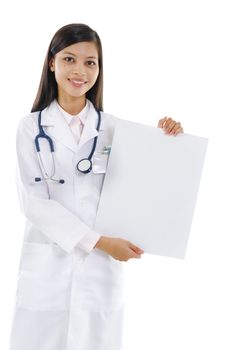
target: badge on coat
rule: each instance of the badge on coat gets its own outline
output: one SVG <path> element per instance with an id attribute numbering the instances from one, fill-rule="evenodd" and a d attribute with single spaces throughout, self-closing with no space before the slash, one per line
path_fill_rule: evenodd
<path id="1" fill-rule="evenodd" d="M 92 166 L 92 170 L 94 174 L 102 174 L 106 173 L 107 166 L 110 152 L 111 150 L 111 146 L 104 146 L 104 147 L 101 151 L 97 152 L 94 153 L 93 158 Z"/>

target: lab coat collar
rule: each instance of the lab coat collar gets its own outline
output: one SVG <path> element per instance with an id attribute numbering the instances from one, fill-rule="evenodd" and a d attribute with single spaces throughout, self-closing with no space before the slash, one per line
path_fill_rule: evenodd
<path id="1" fill-rule="evenodd" d="M 41 125 L 50 127 L 46 130 L 51 137 L 59 141 L 76 153 L 80 150 L 81 147 L 91 139 L 92 139 L 100 133 L 96 129 L 98 119 L 98 115 L 91 101 L 90 101 L 90 106 L 86 121 L 80 139 L 79 144 L 77 144 L 75 139 L 69 126 L 63 116 L 57 105 L 57 101 L 53 100 L 49 106 L 45 108 L 41 115 Z M 101 124 L 100 131 L 104 130 L 103 121 Z"/>
<path id="2" fill-rule="evenodd" d="M 78 119 L 80 119 L 82 123 L 82 125 L 84 125 L 87 117 L 90 106 L 90 101 L 87 99 L 85 107 L 77 114 L 76 115 L 72 115 L 68 113 L 58 104 L 58 107 L 61 111 L 66 121 L 69 125 L 70 127 L 70 123 L 77 118 Z"/>

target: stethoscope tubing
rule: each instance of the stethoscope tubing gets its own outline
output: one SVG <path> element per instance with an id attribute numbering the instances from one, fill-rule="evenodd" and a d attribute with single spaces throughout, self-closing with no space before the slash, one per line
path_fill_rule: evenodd
<path id="1" fill-rule="evenodd" d="M 40 111 L 38 117 L 38 124 L 39 132 L 36 136 L 34 141 L 35 143 L 36 150 L 38 157 L 39 163 L 43 176 L 43 180 L 52 180 L 63 184 L 66 182 L 62 179 L 54 179 L 53 177 L 55 173 L 55 168 L 54 149 L 54 145 L 53 141 L 50 136 L 47 135 L 44 130 L 41 124 L 41 119 L 42 111 Z M 40 152 L 40 147 L 39 140 L 42 138 L 46 139 L 49 144 L 51 154 L 53 163 L 52 174 L 49 176 L 44 166 Z M 89 173 L 92 169 L 92 158 L 96 148 L 98 137 L 98 135 L 94 137 L 94 140 L 92 148 L 92 149 L 88 157 L 86 158 L 81 159 L 77 164 L 77 170 L 82 173 L 85 174 Z M 98 116 L 97 130 L 99 133 L 101 122 L 101 115 L 100 110 L 96 109 Z M 38 182 L 42 181 L 41 177 L 36 177 L 34 182 Z"/>

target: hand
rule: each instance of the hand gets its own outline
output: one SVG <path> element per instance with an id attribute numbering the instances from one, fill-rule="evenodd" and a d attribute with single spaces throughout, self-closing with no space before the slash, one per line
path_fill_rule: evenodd
<path id="1" fill-rule="evenodd" d="M 175 136 L 179 134 L 179 133 L 183 133 L 183 129 L 181 125 L 181 123 L 175 121 L 171 118 L 166 117 L 164 118 L 159 120 L 158 124 L 158 128 L 163 128 L 165 133 L 169 135 L 173 135 Z"/>
<path id="2" fill-rule="evenodd" d="M 95 246 L 95 247 L 104 251 L 113 257 L 114 259 L 122 261 L 127 261 L 132 258 L 141 258 L 141 254 L 145 253 L 144 252 L 144 251 L 130 242 L 126 240 L 119 238 L 115 238 L 111 237 L 101 236 L 101 237 Z"/>

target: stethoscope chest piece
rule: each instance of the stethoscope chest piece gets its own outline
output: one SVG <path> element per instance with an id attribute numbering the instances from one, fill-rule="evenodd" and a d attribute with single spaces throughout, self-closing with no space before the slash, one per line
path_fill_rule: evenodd
<path id="1" fill-rule="evenodd" d="M 86 158 L 82 159 L 77 163 L 77 170 L 80 171 L 80 172 L 85 174 L 90 172 L 92 168 L 92 161 L 90 159 Z"/>

